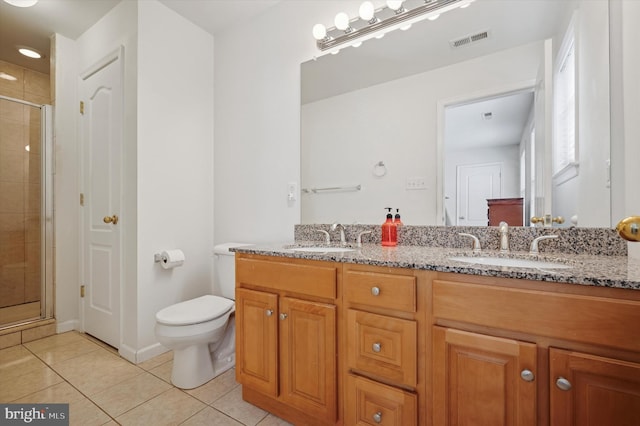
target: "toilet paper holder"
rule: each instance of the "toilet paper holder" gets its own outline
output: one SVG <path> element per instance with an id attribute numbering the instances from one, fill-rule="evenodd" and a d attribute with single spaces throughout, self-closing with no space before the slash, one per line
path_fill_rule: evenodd
<path id="1" fill-rule="evenodd" d="M 154 263 L 158 263 L 162 261 L 163 260 L 162 253 L 155 253 L 154 256 Z"/>

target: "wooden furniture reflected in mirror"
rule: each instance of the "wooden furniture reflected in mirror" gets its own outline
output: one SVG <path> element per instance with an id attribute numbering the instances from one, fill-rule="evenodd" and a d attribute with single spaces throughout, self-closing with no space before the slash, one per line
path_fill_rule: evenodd
<path id="1" fill-rule="evenodd" d="M 499 199 L 487 199 L 488 209 L 488 226 L 498 226 L 501 221 L 503 221 L 509 224 L 509 226 L 523 226 L 523 198 L 503 198 Z"/>

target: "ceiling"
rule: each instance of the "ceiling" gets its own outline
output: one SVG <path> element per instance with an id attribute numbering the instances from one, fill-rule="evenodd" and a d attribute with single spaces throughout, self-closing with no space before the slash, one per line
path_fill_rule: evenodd
<path id="1" fill-rule="evenodd" d="M 49 38 L 54 32 L 75 40 L 122 0 L 41 0 L 32 8 L 19 8 L 0 1 L 0 60 L 12 63 L 44 73 L 49 73 Z M 161 0 L 159 1 L 213 35 L 218 33 L 241 21 L 258 15 L 279 2 L 281 0 Z M 17 45 L 31 47 L 46 54 L 46 58 L 39 60 L 27 58 L 16 52 Z"/>

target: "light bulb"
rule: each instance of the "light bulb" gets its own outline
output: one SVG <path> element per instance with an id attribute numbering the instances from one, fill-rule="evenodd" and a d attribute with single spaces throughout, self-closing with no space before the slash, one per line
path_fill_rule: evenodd
<path id="1" fill-rule="evenodd" d="M 312 31 L 313 35 L 316 40 L 322 40 L 326 37 L 327 33 L 326 28 L 323 24 L 315 24 Z"/>
<path id="2" fill-rule="evenodd" d="M 3 0 L 7 3 L 14 6 L 18 7 L 22 7 L 24 8 L 33 6 L 39 1 L 37 0 Z"/>
<path id="3" fill-rule="evenodd" d="M 427 18 L 428 20 L 433 21 L 439 18 L 440 16 L 440 14 L 434 14 L 436 15 L 432 15 Z"/>
<path id="4" fill-rule="evenodd" d="M 336 28 L 340 30 L 347 30 L 349 27 L 349 18 L 347 14 L 343 12 L 339 12 L 335 17 L 334 22 Z"/>
<path id="5" fill-rule="evenodd" d="M 395 11 L 396 11 L 402 8 L 402 4 L 404 0 L 387 0 L 386 3 L 389 8 Z"/>
<path id="6" fill-rule="evenodd" d="M 405 31 L 410 29 L 412 25 L 413 24 L 408 24 L 399 28 L 401 29 L 399 30 Z"/>
<path id="7" fill-rule="evenodd" d="M 362 46 L 360 45 L 362 45 L 362 41 L 358 41 L 360 42 L 356 42 L 351 45 L 355 48 Z"/>
<path id="8" fill-rule="evenodd" d="M 463 9 L 469 7 L 471 4 L 471 2 L 465 2 L 460 5 L 460 9 Z"/>
<path id="9" fill-rule="evenodd" d="M 374 7 L 373 3 L 369 1 L 364 1 L 361 5 L 359 9 L 359 15 L 362 20 L 369 21 L 373 19 L 375 10 Z"/>
<path id="10" fill-rule="evenodd" d="M 385 35 L 385 33 L 382 33 L 376 36 L 374 37 L 377 39 L 382 39 Z"/>

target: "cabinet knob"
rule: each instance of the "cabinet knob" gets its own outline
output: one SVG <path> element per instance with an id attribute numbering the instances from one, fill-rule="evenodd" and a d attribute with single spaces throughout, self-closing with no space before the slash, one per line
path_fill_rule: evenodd
<path id="1" fill-rule="evenodd" d="M 527 369 L 523 369 L 520 375 L 522 379 L 528 382 L 530 382 L 534 381 L 535 377 L 534 373 L 531 371 Z"/>
<path id="2" fill-rule="evenodd" d="M 280 316 L 280 320 L 284 320 L 289 316 L 285 313 L 280 313 L 279 318 Z"/>
<path id="3" fill-rule="evenodd" d="M 371 294 L 374 296 L 378 296 L 380 293 L 380 289 L 376 286 L 375 286 L 371 288 Z"/>
<path id="4" fill-rule="evenodd" d="M 382 413 L 380 412 L 376 412 L 373 416 L 373 418 L 374 422 L 379 424 L 380 423 L 382 422 Z"/>
<path id="5" fill-rule="evenodd" d="M 267 314 L 265 315 L 269 317 L 272 316 L 273 312 L 273 310 L 269 309 L 267 309 L 265 313 Z"/>
<path id="6" fill-rule="evenodd" d="M 374 343 L 372 346 L 373 353 L 374 352 L 379 353 L 381 350 L 381 344 L 379 343 Z"/>
<path id="7" fill-rule="evenodd" d="M 563 377 L 559 377 L 556 381 L 556 386 L 560 389 L 564 391 L 569 391 L 572 387 L 570 381 Z"/>

